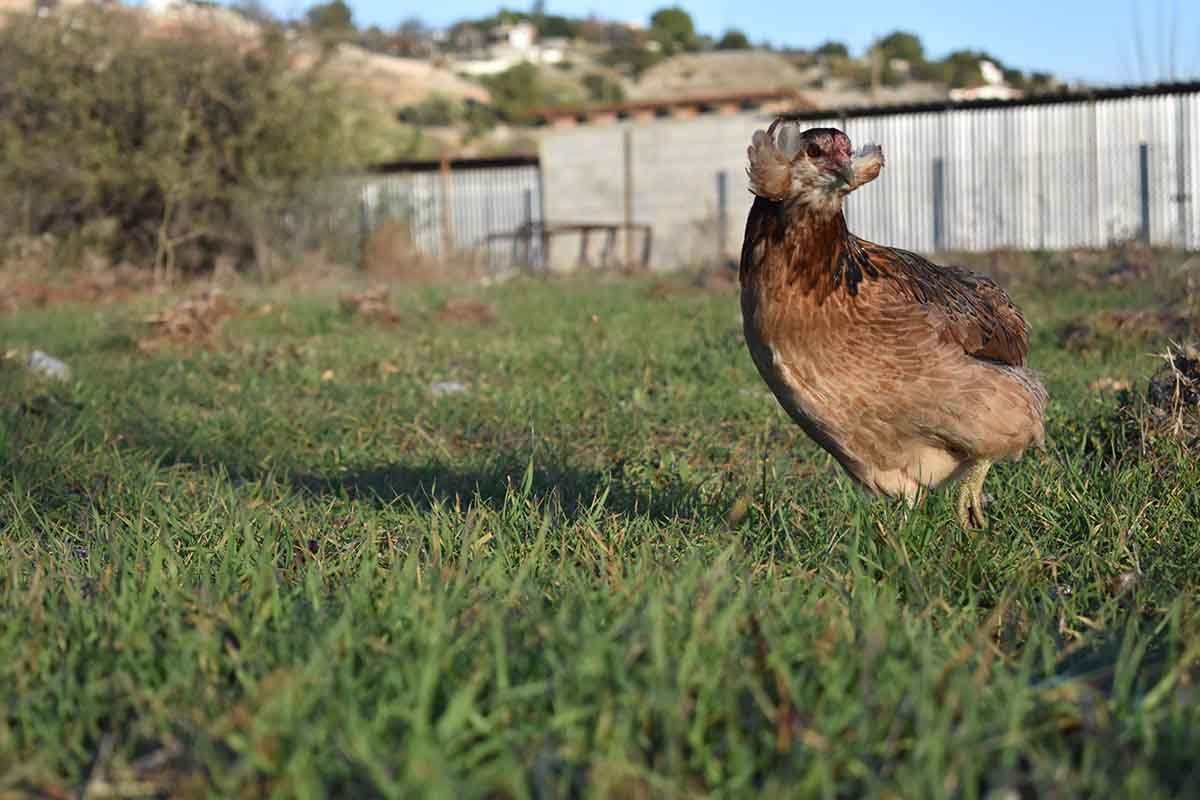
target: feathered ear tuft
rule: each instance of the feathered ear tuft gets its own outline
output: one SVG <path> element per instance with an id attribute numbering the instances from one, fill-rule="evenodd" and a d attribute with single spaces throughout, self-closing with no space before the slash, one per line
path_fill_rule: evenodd
<path id="1" fill-rule="evenodd" d="M 778 119 L 767 131 L 756 131 L 747 152 L 749 161 L 747 172 L 749 179 L 749 188 L 755 194 L 768 200 L 779 201 L 787 196 L 791 183 L 791 175 L 790 160 L 776 146 L 773 135 L 779 123 Z"/>
<path id="2" fill-rule="evenodd" d="M 850 189 L 855 189 L 875 179 L 885 164 L 882 148 L 878 145 L 873 144 L 864 146 L 854 153 L 852 159 L 853 180 Z"/>
<path id="3" fill-rule="evenodd" d="M 789 162 L 795 159 L 801 148 L 804 129 L 798 121 L 778 118 L 772 124 L 768 131 L 776 147 Z"/>

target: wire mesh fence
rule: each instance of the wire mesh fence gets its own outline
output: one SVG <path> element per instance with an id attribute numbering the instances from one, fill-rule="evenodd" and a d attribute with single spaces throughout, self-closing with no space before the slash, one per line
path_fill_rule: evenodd
<path id="1" fill-rule="evenodd" d="M 486 160 L 464 160 L 440 165 L 420 162 L 388 165 L 369 175 L 345 180 L 342 191 L 353 190 L 356 229 L 359 241 L 364 243 L 374 231 L 389 223 L 400 223 L 407 229 L 412 249 L 423 257 L 443 261 L 468 258 L 493 273 L 538 266 L 543 262 L 539 239 L 517 245 L 499 236 L 537 225 L 542 219 L 541 175 L 536 159 L 516 158 Z M 337 224 L 347 224 L 343 218 Z"/>

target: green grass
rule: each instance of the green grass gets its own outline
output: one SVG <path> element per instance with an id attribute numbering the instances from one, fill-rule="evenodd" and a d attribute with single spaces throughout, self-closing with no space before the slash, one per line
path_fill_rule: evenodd
<path id="1" fill-rule="evenodd" d="M 438 322 L 432 314 L 449 289 L 403 290 L 400 323 L 387 327 L 340 315 L 332 295 L 266 292 L 274 312 L 230 321 L 212 347 L 185 346 L 146 354 L 134 347 L 149 299 L 132 306 L 33 310 L 1 317 L 0 402 L 0 794 L 120 796 L 654 797 L 729 796 L 971 798 L 1187 795 L 1200 779 L 1200 613 L 1200 466 L 1181 445 L 1122 437 L 1113 398 L 1087 389 L 1097 376 L 1146 379 L 1161 341 L 1105 339 L 1081 352 L 1061 349 L 1057 329 L 1099 308 L 1139 307 L 1169 294 L 1171 285 L 1086 289 L 1061 259 L 1040 256 L 1012 287 L 1036 326 L 1032 358 L 1052 390 L 1048 449 L 992 471 L 992 530 L 973 536 L 956 529 L 950 496 L 941 494 L 913 513 L 866 499 L 779 411 L 744 352 L 735 291 L 648 291 L 648 281 L 517 282 L 475 293 L 497 309 L 497 324 Z M 67 360 L 73 382 L 54 386 L 25 375 L 19 361 L 36 347 Z M 469 392 L 433 399 L 429 385 L 459 379 Z"/>

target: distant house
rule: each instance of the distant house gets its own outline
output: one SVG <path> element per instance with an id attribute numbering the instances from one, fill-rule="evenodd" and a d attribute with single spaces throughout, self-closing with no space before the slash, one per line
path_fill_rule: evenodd
<path id="1" fill-rule="evenodd" d="M 950 99 L 954 102 L 976 100 L 1014 100 L 1022 98 L 1024 94 L 1021 90 L 1005 85 L 986 85 L 965 89 L 950 89 L 949 94 Z"/>
<path id="2" fill-rule="evenodd" d="M 457 65 L 457 70 L 468 75 L 479 76 L 498 74 L 520 63 L 553 64 L 564 60 L 568 43 L 566 39 L 549 39 L 539 42 L 536 28 L 526 21 L 517 23 L 497 25 L 487 32 L 485 42 L 473 57 L 461 60 Z"/>
<path id="3" fill-rule="evenodd" d="M 490 35 L 491 43 L 497 46 L 507 48 L 517 52 L 526 52 L 532 48 L 537 37 L 537 30 L 531 23 L 521 22 L 519 23 L 498 25 L 491 30 Z"/>
<path id="4" fill-rule="evenodd" d="M 1003 72 L 992 62 L 986 59 L 979 62 L 980 71 L 984 81 L 984 85 L 970 88 L 951 89 L 949 93 L 951 101 L 988 100 L 1013 100 L 1022 98 L 1024 93 L 1020 90 L 1010 86 L 1004 80 Z"/>
<path id="5" fill-rule="evenodd" d="M 562 37 L 548 37 L 541 40 L 540 45 L 540 62 L 553 64 L 562 62 L 565 58 L 570 45 L 569 39 Z"/>

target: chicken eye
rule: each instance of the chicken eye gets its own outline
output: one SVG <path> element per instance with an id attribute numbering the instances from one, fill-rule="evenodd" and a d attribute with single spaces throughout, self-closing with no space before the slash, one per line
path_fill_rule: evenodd
<path id="1" fill-rule="evenodd" d="M 822 151 L 819 145 L 815 143 L 810 143 L 807 147 L 807 155 L 811 158 L 818 158 L 822 155 Z"/>

